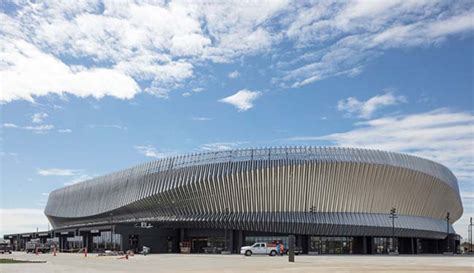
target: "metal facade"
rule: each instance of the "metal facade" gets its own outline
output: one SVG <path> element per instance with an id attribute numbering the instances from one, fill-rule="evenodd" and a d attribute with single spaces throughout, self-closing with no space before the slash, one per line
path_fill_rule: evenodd
<path id="1" fill-rule="evenodd" d="M 150 221 L 172 226 L 212 228 L 223 228 L 300 234 L 370 236 L 391 236 L 391 224 L 388 214 L 392 207 L 397 208 L 396 234 L 400 237 L 442 238 L 446 236 L 446 212 L 451 212 L 451 224 L 461 217 L 463 210 L 456 178 L 449 169 L 437 163 L 418 157 L 382 151 L 348 148 L 320 147 L 287 147 L 275 148 L 244 149 L 203 153 L 173 157 L 154 161 L 56 190 L 50 193 L 45 213 L 55 228 L 75 227 L 108 223 Z"/>

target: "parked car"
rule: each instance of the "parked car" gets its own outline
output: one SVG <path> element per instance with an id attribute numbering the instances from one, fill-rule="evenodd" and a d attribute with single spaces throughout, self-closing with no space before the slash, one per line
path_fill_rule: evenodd
<path id="1" fill-rule="evenodd" d="M 12 248 L 9 243 L 2 243 L 4 242 L 0 243 L 0 254 L 4 254 L 6 253 L 11 254 L 12 252 Z"/>
<path id="2" fill-rule="evenodd" d="M 241 247 L 240 253 L 246 256 L 250 256 L 254 254 L 263 254 L 265 255 L 276 256 L 277 254 L 276 244 L 269 244 L 262 242 L 258 242 L 250 246 L 245 246 Z"/>

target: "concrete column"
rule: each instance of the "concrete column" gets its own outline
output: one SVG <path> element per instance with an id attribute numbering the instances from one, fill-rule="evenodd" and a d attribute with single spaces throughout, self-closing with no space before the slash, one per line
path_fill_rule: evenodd
<path id="1" fill-rule="evenodd" d="M 228 238 L 226 238 L 227 240 L 227 248 L 229 252 L 230 250 L 230 254 L 231 253 L 235 252 L 233 251 L 234 241 L 234 230 L 228 230 L 227 233 Z"/>
<path id="2" fill-rule="evenodd" d="M 299 243 L 301 244 L 297 245 L 301 247 L 304 254 L 308 254 L 309 248 L 309 243 L 308 245 L 309 240 L 308 237 L 310 236 L 304 235 L 299 235 L 300 239 L 301 242 Z"/>
<path id="3" fill-rule="evenodd" d="M 181 242 L 185 241 L 186 237 L 185 239 L 185 230 L 183 227 L 181 230 L 180 228 L 180 232 L 179 241 Z"/>
<path id="4" fill-rule="evenodd" d="M 176 229 L 174 233 L 173 240 L 173 253 L 179 253 L 180 251 L 179 245 L 180 239 L 180 229 Z"/>
<path id="5" fill-rule="evenodd" d="M 311 235 L 307 236 L 307 245 L 308 247 L 307 246 L 308 252 L 305 254 L 308 254 L 311 250 L 311 236 L 309 236 Z"/>
<path id="6" fill-rule="evenodd" d="M 367 240 L 366 236 L 363 236 L 362 239 L 362 254 L 368 254 L 367 245 Z"/>
<path id="7" fill-rule="evenodd" d="M 368 237 L 370 244 L 370 254 L 374 254 L 376 253 L 375 246 L 374 238 L 372 237 Z"/>
<path id="8" fill-rule="evenodd" d="M 244 244 L 244 234 L 242 230 L 238 230 L 237 233 L 237 248 L 239 252 L 240 250 L 240 249 Z"/>
<path id="9" fill-rule="evenodd" d="M 412 238 L 414 237 L 410 238 L 411 242 L 411 254 L 415 254 L 414 238 Z"/>

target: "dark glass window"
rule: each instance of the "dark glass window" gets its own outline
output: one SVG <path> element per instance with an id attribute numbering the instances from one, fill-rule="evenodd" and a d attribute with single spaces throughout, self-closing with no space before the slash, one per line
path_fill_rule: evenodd
<path id="1" fill-rule="evenodd" d="M 309 251 L 314 252 L 320 254 L 353 254 L 353 245 L 354 237 L 326 237 L 312 236 L 310 239 L 310 247 Z"/>
<path id="2" fill-rule="evenodd" d="M 393 249 L 394 251 L 398 251 L 398 240 L 396 237 L 393 241 L 393 245 L 392 242 L 392 238 L 384 237 L 375 237 L 374 239 L 375 253 L 378 254 L 387 254 L 393 246 Z"/>

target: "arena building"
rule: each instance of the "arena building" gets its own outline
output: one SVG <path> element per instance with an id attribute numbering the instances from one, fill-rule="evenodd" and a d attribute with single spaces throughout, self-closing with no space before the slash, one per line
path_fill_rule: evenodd
<path id="1" fill-rule="evenodd" d="M 140 249 L 144 246 L 150 247 L 152 252 L 161 253 L 187 251 L 202 253 L 238 252 L 241 246 L 259 242 L 287 242 L 288 235 L 296 235 L 296 245 L 306 253 L 331 254 L 385 254 L 391 249 L 408 254 L 455 251 L 460 241 L 451 224 L 461 217 L 463 209 L 456 178 L 448 168 L 429 160 L 404 154 L 364 149 L 324 147 L 288 147 L 229 150 L 178 156 L 158 160 L 58 189 L 50 193 L 45 213 L 54 228 L 45 237 L 56 240 L 61 250 L 86 247 L 90 251 Z M 18 248 L 37 233 L 6 235 Z"/>

